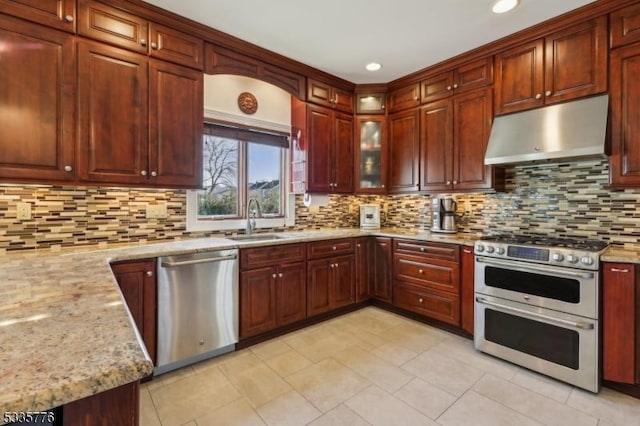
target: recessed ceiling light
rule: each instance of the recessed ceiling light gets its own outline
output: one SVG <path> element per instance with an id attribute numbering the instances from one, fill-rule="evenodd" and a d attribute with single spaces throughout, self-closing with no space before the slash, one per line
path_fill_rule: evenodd
<path id="1" fill-rule="evenodd" d="M 499 1 L 495 2 L 492 8 L 493 13 L 499 14 L 507 12 L 513 9 L 519 4 L 519 0 L 497 0 Z"/>
<path id="2" fill-rule="evenodd" d="M 381 69 L 381 64 L 374 62 L 370 62 L 372 63 L 367 64 L 365 68 L 369 71 L 377 71 Z"/>

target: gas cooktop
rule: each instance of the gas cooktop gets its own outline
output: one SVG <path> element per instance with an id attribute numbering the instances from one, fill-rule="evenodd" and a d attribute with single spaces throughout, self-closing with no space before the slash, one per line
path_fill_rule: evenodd
<path id="1" fill-rule="evenodd" d="M 543 246 L 557 248 L 565 248 L 595 252 L 601 251 L 607 247 L 608 243 L 598 240 L 563 238 L 555 238 L 538 236 L 524 235 L 508 235 L 491 235 L 482 237 L 480 241 L 489 242 L 496 242 L 504 244 L 511 244 Z"/>

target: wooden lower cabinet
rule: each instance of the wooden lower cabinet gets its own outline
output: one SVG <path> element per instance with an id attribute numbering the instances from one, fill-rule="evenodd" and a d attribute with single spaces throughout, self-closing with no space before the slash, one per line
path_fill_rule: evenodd
<path id="1" fill-rule="evenodd" d="M 371 283 L 373 275 L 371 270 L 373 265 L 371 258 L 371 250 L 373 238 L 369 237 L 364 237 L 355 239 L 355 262 L 356 302 L 360 302 L 368 299 L 371 295 Z"/>
<path id="2" fill-rule="evenodd" d="M 460 281 L 459 246 L 454 244 L 435 243 L 398 239 L 393 239 L 393 282 L 392 301 L 395 306 L 412 311 L 443 322 L 458 326 L 460 325 Z"/>
<path id="3" fill-rule="evenodd" d="M 372 244 L 372 288 L 372 293 L 373 297 L 379 300 L 387 302 L 392 302 L 392 239 L 385 237 L 375 237 Z"/>
<path id="4" fill-rule="evenodd" d="M 602 346 L 603 360 L 603 379 L 609 381 L 630 384 L 640 384 L 640 268 L 636 264 L 618 263 L 605 263 L 603 270 L 602 332 L 603 340 Z"/>
<path id="5" fill-rule="evenodd" d="M 460 274 L 460 325 L 463 330 L 470 334 L 474 334 L 474 270 L 475 266 L 474 247 L 462 247 Z"/>
<path id="6" fill-rule="evenodd" d="M 155 365 L 156 357 L 157 302 L 156 263 L 156 258 L 140 260 L 119 262 L 110 265 L 136 325 L 141 335 L 150 357 Z"/>
<path id="7" fill-rule="evenodd" d="M 247 338 L 306 318 L 307 314 L 306 305 L 307 297 L 305 251 L 305 244 L 294 244 L 283 246 L 254 248 L 241 250 L 240 259 L 241 264 L 240 281 L 240 338 Z M 258 268 L 251 265 L 267 265 Z"/>
<path id="8" fill-rule="evenodd" d="M 62 407 L 63 417 L 62 426 L 110 426 L 114 425 L 125 426 L 137 426 L 139 423 L 139 394 L 140 388 L 138 381 L 130 383 L 67 404 Z"/>
<path id="9" fill-rule="evenodd" d="M 355 256 L 352 254 L 341 256 L 307 261 L 307 285 L 308 289 L 307 312 L 309 316 L 320 314 L 355 302 Z"/>
<path id="10" fill-rule="evenodd" d="M 399 281 L 394 281 L 393 296 L 393 304 L 398 307 L 402 308 L 454 325 L 459 325 L 459 296 L 451 293 L 436 290 L 423 286 L 410 284 Z"/>

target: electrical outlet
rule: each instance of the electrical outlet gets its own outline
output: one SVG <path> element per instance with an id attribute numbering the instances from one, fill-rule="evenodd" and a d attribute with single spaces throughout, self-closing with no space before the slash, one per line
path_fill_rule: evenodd
<path id="1" fill-rule="evenodd" d="M 30 203 L 24 202 L 19 202 L 17 203 L 16 204 L 16 216 L 18 220 L 29 220 L 32 218 L 31 205 Z"/>
<path id="2" fill-rule="evenodd" d="M 147 204 L 146 209 L 146 218 L 150 219 L 153 218 L 155 219 L 160 218 L 167 218 L 167 204 Z"/>

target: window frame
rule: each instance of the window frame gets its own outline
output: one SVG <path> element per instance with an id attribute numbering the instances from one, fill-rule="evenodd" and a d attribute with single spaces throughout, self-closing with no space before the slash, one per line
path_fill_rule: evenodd
<path id="1" fill-rule="evenodd" d="M 238 190 L 239 215 L 226 218 L 199 217 L 198 212 L 198 190 L 187 190 L 186 228 L 187 232 L 216 231 L 245 230 L 247 221 L 246 212 L 246 204 L 248 200 L 248 145 L 247 141 L 241 141 L 239 145 L 238 184 L 242 191 Z M 289 169 L 291 149 L 282 149 L 281 166 L 282 204 L 282 216 L 263 218 L 256 218 L 256 228 L 290 227 L 295 225 L 295 195 L 290 192 L 290 174 Z M 225 115 L 222 120 L 211 117 L 211 111 L 206 111 L 205 122 L 215 121 L 230 123 L 235 123 L 267 131 L 273 131 L 290 134 L 291 129 L 290 125 L 284 125 L 252 119 L 233 120 L 236 116 Z M 212 115 L 221 115 L 217 113 Z"/>

